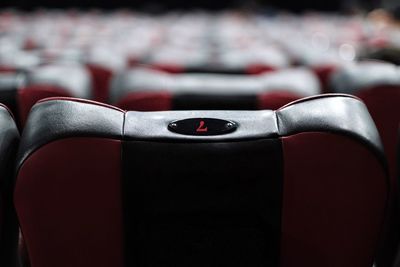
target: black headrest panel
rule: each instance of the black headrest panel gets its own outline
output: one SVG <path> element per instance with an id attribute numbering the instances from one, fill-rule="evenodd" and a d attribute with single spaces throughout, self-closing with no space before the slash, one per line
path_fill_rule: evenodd
<path id="1" fill-rule="evenodd" d="M 184 142 L 214 142 L 268 138 L 277 138 L 303 132 L 333 132 L 353 137 L 364 143 L 368 144 L 375 152 L 382 153 L 383 148 L 375 125 L 364 104 L 356 98 L 346 95 L 321 95 L 294 102 L 276 111 L 267 110 L 261 111 L 176 111 L 154 112 L 128 112 L 100 105 L 96 105 L 74 100 L 60 100 L 46 101 L 35 105 L 28 120 L 19 155 L 20 163 L 34 150 L 42 145 L 54 140 L 67 137 L 85 137 L 90 136 L 111 138 L 123 140 L 144 140 Z M 172 121 L 181 120 L 190 118 L 215 118 L 234 122 L 238 125 L 235 131 L 221 135 L 184 135 L 168 130 L 168 126 Z"/>

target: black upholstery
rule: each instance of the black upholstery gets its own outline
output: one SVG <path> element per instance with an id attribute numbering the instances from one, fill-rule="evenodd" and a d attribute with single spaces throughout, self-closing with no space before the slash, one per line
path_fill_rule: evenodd
<path id="1" fill-rule="evenodd" d="M 16 220 L 15 211 L 12 204 L 12 194 L 14 186 L 14 180 L 13 169 L 19 138 L 19 134 L 15 123 L 11 114 L 4 106 L 0 105 L 0 202 L 1 208 L 0 223 L 0 265 L 9 267 L 17 266 L 17 256 L 18 234 L 18 224 Z"/>
<path id="2" fill-rule="evenodd" d="M 282 159 L 280 143 L 277 139 L 238 142 L 234 147 L 230 142 L 183 144 L 144 141 L 126 141 L 123 146 L 124 163 L 123 168 L 125 220 L 126 245 L 125 250 L 127 266 L 173 266 L 198 266 L 279 266 L 279 257 L 282 180 L 278 178 L 282 176 Z M 148 166 L 150 161 L 157 164 Z M 265 162 L 271 163 L 266 166 Z"/>

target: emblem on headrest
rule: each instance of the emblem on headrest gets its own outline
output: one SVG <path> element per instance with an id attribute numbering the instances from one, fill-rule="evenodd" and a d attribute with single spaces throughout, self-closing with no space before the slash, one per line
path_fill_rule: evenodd
<path id="1" fill-rule="evenodd" d="M 214 135 L 219 135 L 231 133 L 237 129 L 237 124 L 234 122 L 226 120 L 211 118 L 188 118 L 190 119 L 179 120 L 169 123 L 168 128 L 170 131 L 181 134 L 186 135 L 204 136 L 205 135 L 209 136 Z"/>

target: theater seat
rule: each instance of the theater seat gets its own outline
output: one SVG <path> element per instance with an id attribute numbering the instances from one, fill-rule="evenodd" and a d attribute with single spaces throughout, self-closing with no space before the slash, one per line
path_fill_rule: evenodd
<path id="1" fill-rule="evenodd" d="M 111 92 L 111 103 L 125 110 L 148 111 L 177 110 L 243 110 L 266 109 L 276 109 L 290 102 L 303 97 L 315 95 L 321 93 L 318 79 L 311 71 L 301 68 L 284 70 L 255 76 L 241 75 L 201 74 L 168 74 L 158 71 L 141 68 L 129 70 L 118 74 L 113 81 Z"/>
<path id="2" fill-rule="evenodd" d="M 7 108 L 4 105 L 0 104 L 0 266 L 6 266 L 17 267 L 18 226 L 12 200 L 12 195 L 14 183 L 13 178 L 14 164 L 19 138 L 19 134 L 11 114 Z"/>
<path id="3" fill-rule="evenodd" d="M 279 48 L 274 46 L 260 47 L 234 48 L 229 46 L 224 48 L 220 47 L 213 53 L 209 50 L 205 48 L 196 49 L 190 53 L 180 48 L 160 48 L 152 51 L 153 54 L 143 62 L 151 68 L 171 73 L 207 73 L 230 74 L 257 74 L 284 69 L 290 67 L 290 61 L 287 55 Z M 137 63 L 130 66 L 137 66 Z"/>
<path id="4" fill-rule="evenodd" d="M 362 99 L 366 105 L 379 131 L 388 161 L 392 187 L 391 198 L 395 199 L 394 206 L 390 208 L 393 217 L 390 223 L 393 230 L 386 234 L 390 240 L 385 242 L 389 246 L 385 248 L 386 254 L 383 258 L 383 266 L 390 266 L 394 256 L 396 247 L 400 239 L 400 211 L 398 189 L 397 163 L 396 156 L 397 152 L 398 132 L 400 121 L 400 69 L 396 66 L 391 64 L 375 61 L 344 65 L 337 69 L 332 76 L 330 82 L 331 89 L 335 92 L 352 94 Z"/>
<path id="5" fill-rule="evenodd" d="M 355 95 L 359 97 L 364 101 L 376 124 L 382 138 L 383 143 L 388 159 L 390 168 L 391 176 L 396 177 L 395 169 L 396 165 L 396 149 L 398 128 L 400 120 L 400 69 L 394 65 L 381 62 L 364 62 L 356 64 L 350 64 L 338 69 L 333 75 L 330 82 L 330 86 L 334 92 L 341 93 L 346 93 Z"/>
<path id="6" fill-rule="evenodd" d="M 73 99 L 56 99 L 42 101 L 33 107 L 22 138 L 17 163 L 17 177 L 14 201 L 32 267 L 146 266 L 222 266 L 371 267 L 376 253 L 387 203 L 388 187 L 384 155 L 378 133 L 363 103 L 353 97 L 342 95 L 329 95 L 300 100 L 275 111 L 198 111 L 126 112 L 104 104 Z"/>
<path id="7" fill-rule="evenodd" d="M 19 111 L 17 95 L 18 88 L 23 84 L 24 78 L 23 74 L 20 72 L 15 70 L 5 71 L 0 71 L 0 102 L 9 108 L 14 116 L 18 118 L 19 116 Z"/>
<path id="8" fill-rule="evenodd" d="M 0 90 L 0 101 L 9 104 L 11 108 L 16 115 L 20 126 L 24 125 L 27 117 L 31 108 L 38 100 L 50 97 L 76 97 L 90 99 L 92 92 L 90 75 L 86 68 L 77 64 L 48 64 L 27 71 L 21 72 L 6 73 L 0 74 L 0 88 L 2 87 L 7 90 Z"/>

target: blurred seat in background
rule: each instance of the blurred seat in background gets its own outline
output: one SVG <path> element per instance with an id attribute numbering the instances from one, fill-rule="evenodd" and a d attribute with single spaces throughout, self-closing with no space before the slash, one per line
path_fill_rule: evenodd
<path id="1" fill-rule="evenodd" d="M 18 124 L 22 127 L 25 123 L 31 108 L 37 101 L 49 97 L 77 97 L 86 99 L 90 99 L 93 93 L 92 88 L 92 83 L 90 74 L 84 66 L 76 64 L 50 64 L 48 65 L 41 65 L 31 69 L 23 71 L 0 73 L 0 101 L 10 107 L 17 116 Z"/>
<path id="2" fill-rule="evenodd" d="M 233 75 L 211 74 L 169 74 L 145 68 L 140 69 L 136 68 L 119 73 L 114 78 L 111 91 L 111 103 L 125 110 L 151 111 L 174 110 L 243 110 L 266 109 L 278 109 L 285 104 L 303 97 L 311 96 L 321 93 L 318 77 L 311 71 L 305 68 L 298 68 L 288 69 L 257 75 Z"/>

